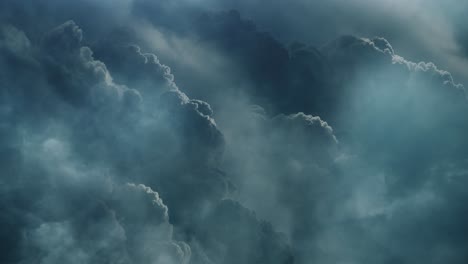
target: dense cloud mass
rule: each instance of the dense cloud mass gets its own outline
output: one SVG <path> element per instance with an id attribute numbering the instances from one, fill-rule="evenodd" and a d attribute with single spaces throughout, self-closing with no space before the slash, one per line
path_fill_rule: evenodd
<path id="1" fill-rule="evenodd" d="M 136 264 L 190 264 L 271 263 L 275 264 L 338 263 L 466 263 L 468 259 L 468 214 L 464 202 L 468 197 L 468 144 L 467 93 L 462 82 L 468 79 L 460 68 L 466 63 L 466 30 L 461 12 L 467 6 L 450 1 L 437 13 L 438 4 L 431 0 L 414 21 L 407 19 L 420 1 L 408 2 L 406 11 L 397 15 L 386 12 L 405 6 L 401 1 L 376 0 L 374 14 L 363 1 L 353 0 L 348 3 L 293 0 L 289 5 L 256 1 L 121 0 L 113 1 L 4 0 L 0 5 L 0 263 L 13 264 L 99 263 Z M 434 22 L 433 36 L 424 36 L 425 23 L 432 14 Z M 311 22 L 329 22 L 333 13 L 333 24 Z M 417 61 L 426 55 L 429 61 Z"/>

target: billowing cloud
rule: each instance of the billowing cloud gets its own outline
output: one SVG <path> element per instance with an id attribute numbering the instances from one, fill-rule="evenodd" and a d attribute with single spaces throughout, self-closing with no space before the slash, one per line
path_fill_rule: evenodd
<path id="1" fill-rule="evenodd" d="M 460 72 L 451 73 L 454 59 L 463 49 L 462 33 L 453 38 L 443 18 L 455 13 L 452 1 L 435 18 L 431 37 L 422 24 L 436 10 L 433 3 L 405 29 L 400 26 L 419 3 L 408 4 L 405 14 L 388 13 L 404 3 L 397 1 L 393 7 L 386 0 L 370 4 L 378 8 L 371 14 L 361 1 L 320 3 L 292 2 L 273 22 L 265 14 L 278 14 L 278 3 L 249 2 L 173 1 L 124 0 L 95 2 L 85 0 L 72 3 L 55 1 L 4 1 L 0 5 L 0 188 L 1 262 L 10 263 L 153 263 L 184 264 L 243 263 L 463 263 L 467 262 L 466 215 L 462 202 L 466 197 L 467 145 L 466 88 L 457 82 Z M 433 47 L 452 48 L 455 38 L 459 44 L 452 55 L 429 56 Z M 299 42 L 284 44 L 292 36 L 308 43 L 327 43 L 319 47 Z M 325 24 L 332 10 L 339 10 L 332 25 Z M 287 17 L 294 10 L 299 10 L 308 16 Z M 308 19 L 322 21 L 305 30 Z M 385 36 L 367 38 L 337 33 Z M 414 62 L 425 54 L 431 62 Z M 400 35 L 416 41 L 410 46 Z M 233 6 L 242 11 L 224 10 Z"/>
<path id="2" fill-rule="evenodd" d="M 39 44 L 34 44 L 19 30 L 10 26 L 2 30 L 2 68 L 7 69 L 7 63 L 20 66 L 9 70 L 15 74 L 30 73 L 30 80 L 23 82 L 7 79 L 2 84 L 2 143 L 2 161 L 5 165 L 7 175 L 2 179 L 2 194 L 5 198 L 2 207 L 7 212 L 2 219 L 4 232 L 11 240 L 1 246 L 9 254 L 4 257 L 9 262 L 23 261 L 27 263 L 57 263 L 65 261 L 81 263 L 130 263 L 134 261 L 148 263 L 164 261 L 168 263 L 187 263 L 190 257 L 190 247 L 185 243 L 172 240 L 172 226 L 169 222 L 169 211 L 156 192 L 143 185 L 122 185 L 126 179 L 140 179 L 152 184 L 162 183 L 168 191 L 167 196 L 174 200 L 169 203 L 178 205 L 177 187 L 170 187 L 155 170 L 147 171 L 148 167 L 139 168 L 138 160 L 144 155 L 144 161 L 156 158 L 159 173 L 177 175 L 172 166 L 162 167 L 165 161 L 180 161 L 178 169 L 195 175 L 214 167 L 216 157 L 210 152 L 222 143 L 222 136 L 217 129 L 208 103 L 197 100 L 191 100 L 173 85 L 173 91 L 158 90 L 165 84 L 154 81 L 155 93 L 164 94 L 155 104 L 143 104 L 140 92 L 115 83 L 105 64 L 93 58 L 91 49 L 81 45 L 83 32 L 74 22 L 69 21 L 50 31 Z M 191 200 L 197 197 L 195 191 L 206 191 L 195 182 L 206 181 L 206 188 L 216 189 L 208 178 L 203 180 L 194 178 L 193 185 L 187 184 L 186 193 Z M 144 137 L 155 143 L 154 148 L 175 149 L 172 153 L 163 150 L 151 151 L 145 143 L 126 141 L 130 138 Z M 170 83 L 167 65 L 155 64 L 154 75 Z M 197 210 L 188 205 L 173 208 L 175 220 L 179 210 Z M 182 165 L 182 157 L 192 155 L 195 159 L 191 158 Z M 146 55 L 152 59 L 151 64 L 156 62 L 155 55 Z M 125 174 L 139 172 L 141 177 Z M 165 152 L 166 160 L 157 159 Z M 134 53 L 136 62 L 142 54 Z M 121 152 L 125 147 L 132 155 Z M 141 87 L 128 81 L 133 85 L 147 94 Z M 186 132 L 195 136 L 192 141 Z M 131 163 L 135 168 L 126 170 Z M 15 200 L 22 202 L 14 206 Z M 29 122 L 34 119 L 41 122 Z"/>
<path id="3" fill-rule="evenodd" d="M 194 245 L 194 261 L 211 262 L 201 241 L 211 239 L 212 233 L 204 234 L 204 220 L 232 187 L 220 166 L 224 145 L 224 139 L 213 118 L 213 111 L 207 102 L 191 99 L 178 89 L 168 67 L 160 63 L 155 55 L 141 52 L 137 46 L 115 46 L 108 57 L 101 55 L 118 77 L 114 79 L 106 64 L 94 58 L 91 48 L 83 45 L 83 31 L 71 20 L 49 31 L 39 42 L 30 41 L 23 32 L 11 26 L 6 26 L 2 32 L 2 68 L 7 69 L 7 64 L 28 66 L 13 68 L 9 77 L 28 73 L 30 80 L 16 83 L 14 78 L 7 78 L 3 84 L 2 142 L 8 142 L 2 149 L 2 163 L 7 164 L 2 186 L 2 194 L 5 198 L 2 207 L 7 213 L 2 221 L 11 240 L 1 246 L 10 254 L 4 257 L 11 262 L 38 263 L 59 263 L 64 261 L 82 263 L 189 263 L 192 253 L 190 245 Z M 148 185 L 124 184 L 128 181 L 143 182 Z M 259 250 L 263 243 L 257 243 L 252 250 Z M 17 207 L 11 204 L 16 200 L 22 201 Z M 35 84 L 37 91 L 31 91 L 30 84 Z M 164 203 L 159 196 L 160 192 L 166 198 Z M 119 59 L 112 60 L 114 55 L 120 55 Z M 176 236 L 187 242 L 176 241 Z M 253 226 L 254 232 L 261 227 Z"/>

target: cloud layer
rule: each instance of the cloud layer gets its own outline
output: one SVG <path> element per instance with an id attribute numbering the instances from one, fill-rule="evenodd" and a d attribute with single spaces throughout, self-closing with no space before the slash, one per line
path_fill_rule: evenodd
<path id="1" fill-rule="evenodd" d="M 127 0 L 94 2 L 85 0 L 72 3 L 57 1 L 4 1 L 0 5 L 0 238 L 1 263 L 121 263 L 216 264 L 229 263 L 467 263 L 468 246 L 466 222 L 468 218 L 463 202 L 468 195 L 464 187 L 467 183 L 467 99 L 465 87 L 457 82 L 451 73 L 430 62 L 415 62 L 401 56 L 398 48 L 383 37 L 338 36 L 336 32 L 363 33 L 346 29 L 350 17 L 343 15 L 332 28 L 327 27 L 305 39 L 309 42 L 331 36 L 322 47 L 296 42 L 287 45 L 282 42 L 287 34 L 279 24 L 265 19 L 265 15 L 278 9 L 276 2 L 261 10 L 253 10 L 261 1 L 217 4 L 212 2 Z M 326 15 L 336 6 L 360 7 L 360 0 L 341 5 L 295 1 L 286 11 L 315 6 Z M 298 33 L 305 27 L 299 20 L 280 19 L 283 26 L 298 25 Z M 264 28 L 269 26 L 280 39 L 256 26 L 256 18 Z M 463 33 L 459 33 L 458 44 L 463 48 Z M 224 10 L 233 5 L 242 11 Z M 410 28 L 422 28 L 417 20 Z M 428 52 L 413 52 L 415 58 Z M 419 42 L 430 41 L 413 35 Z M 395 33 L 404 30 L 393 25 Z M 360 25 L 359 19 L 348 26 Z M 416 48 L 408 47 L 405 54 Z"/>

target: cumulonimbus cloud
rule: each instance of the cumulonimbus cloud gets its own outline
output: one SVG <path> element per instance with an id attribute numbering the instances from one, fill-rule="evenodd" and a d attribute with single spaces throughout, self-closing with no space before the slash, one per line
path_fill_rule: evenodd
<path id="1" fill-rule="evenodd" d="M 465 88 L 433 63 L 413 62 L 398 55 L 399 51 L 384 38 L 339 37 L 320 48 L 298 43 L 287 46 L 242 17 L 238 11 L 205 12 L 202 5 L 185 5 L 143 1 L 117 1 L 118 6 L 132 7 L 130 12 L 112 12 L 111 20 L 104 22 L 106 2 L 98 5 L 85 1 L 73 4 L 74 10 L 63 9 L 65 4 L 50 2 L 55 8 L 43 10 L 40 2 L 13 3 L 0 11 L 0 160 L 2 171 L 0 182 L 1 236 L 5 238 L 0 247 L 5 263 L 206 263 L 289 263 L 388 262 L 466 263 L 466 215 L 461 202 L 466 198 L 466 105 Z M 171 68 L 163 63 L 164 54 L 153 55 L 153 44 L 133 31 L 138 27 L 156 27 L 159 33 L 177 37 L 204 52 L 190 57 L 210 73 L 196 81 L 183 65 L 188 61 L 173 58 Z M 94 6 L 96 28 L 69 20 L 84 21 L 86 6 Z M 226 68 L 216 69 L 206 55 L 217 54 Z M 210 98 L 209 102 L 191 98 L 191 93 Z M 178 87 L 178 76 L 193 87 Z M 176 21 L 174 14 L 184 14 L 183 20 Z M 13 14 L 19 13 L 28 15 L 22 20 Z"/>

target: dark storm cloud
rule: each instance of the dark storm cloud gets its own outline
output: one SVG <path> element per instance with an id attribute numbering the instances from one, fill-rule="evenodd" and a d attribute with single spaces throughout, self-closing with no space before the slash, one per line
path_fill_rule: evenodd
<path id="1" fill-rule="evenodd" d="M 210 263 L 210 258 L 222 254 L 220 248 L 206 249 L 201 241 L 211 240 L 212 232 L 205 233 L 205 219 L 232 187 L 219 167 L 224 145 L 223 135 L 217 128 L 210 105 L 200 100 L 192 100 L 177 88 L 169 68 L 159 62 L 155 55 L 143 53 L 135 46 L 109 46 L 108 55 L 102 55 L 116 76 L 115 80 L 105 63 L 95 59 L 92 50 L 82 44 L 83 32 L 73 21 L 69 21 L 46 33 L 39 43 L 31 42 L 21 30 L 8 26 L 2 32 L 2 69 L 11 70 L 2 81 L 2 141 L 9 142 L 2 147 L 2 159 L 8 174 L 2 180 L 2 207 L 8 212 L 2 220 L 10 240 L 1 246 L 8 253 L 4 258 L 11 262 L 40 263 L 78 262 L 95 263 L 187 263 L 193 253 L 193 263 Z M 143 182 L 165 196 L 164 204 L 156 192 L 143 185 L 123 185 L 127 181 Z M 242 254 L 243 241 L 238 240 L 233 255 Z M 267 240 L 252 245 L 252 252 L 261 250 Z M 29 74 L 30 79 L 24 82 L 15 81 L 20 74 Z M 169 221 L 177 226 L 174 235 L 190 243 L 178 242 L 173 237 L 173 228 Z M 261 227 L 253 224 L 251 232 L 261 232 Z M 34 201 L 30 201 L 29 195 L 35 195 Z M 188 244 L 194 245 L 193 252 Z M 7 65 L 19 66 L 13 69 Z"/>
<path id="2" fill-rule="evenodd" d="M 99 156 L 109 154 L 101 151 L 96 142 L 104 143 L 109 136 L 101 133 L 118 123 L 116 116 L 136 111 L 140 98 L 138 92 L 114 83 L 104 64 L 93 59 L 91 49 L 81 46 L 82 32 L 71 20 L 49 32 L 40 46 L 29 41 L 24 33 L 10 26 L 2 30 L 2 69 L 10 69 L 9 74 L 2 81 L 2 140 L 9 143 L 2 146 L 2 163 L 9 163 L 2 178 L 2 207 L 6 213 L 2 218 L 2 225 L 8 232 L 9 241 L 2 243 L 2 251 L 9 252 L 3 260 L 13 263 L 59 263 L 65 261 L 76 263 L 100 263 L 104 262 L 121 263 L 130 263 L 130 259 L 146 258 L 159 259 L 159 255 L 146 256 L 140 250 L 148 241 L 128 245 L 134 233 L 130 228 L 124 228 L 115 217 L 115 210 L 102 201 L 108 199 L 111 184 L 119 185 L 119 179 L 107 176 L 109 169 L 95 161 L 91 165 L 92 153 Z M 186 254 L 172 240 L 171 228 L 168 222 L 167 208 L 160 200 L 158 205 L 165 210 L 164 217 L 155 217 L 146 221 L 165 221 L 170 235 L 162 238 L 161 243 L 169 246 L 158 251 L 158 244 L 154 245 L 153 251 L 165 255 L 173 249 L 175 255 Z M 182 255 L 176 263 L 184 263 L 187 256 Z M 29 81 L 14 81 L 28 76 Z M 137 211 L 137 215 L 145 215 L 143 211 Z M 133 206 L 144 203 L 142 199 Z M 148 223 L 138 223 L 144 227 Z M 169 262 L 174 257 L 167 256 Z M 149 189 L 142 189 L 150 194 Z M 127 203 L 119 207 L 131 205 Z"/>
<path id="3" fill-rule="evenodd" d="M 143 117 L 136 127 L 132 128 L 135 137 L 143 140 L 133 146 L 138 158 L 130 158 L 127 162 L 116 164 L 122 172 L 133 175 L 140 175 L 145 182 L 151 183 L 162 192 L 173 212 L 173 221 L 182 225 L 188 219 L 195 217 L 199 208 L 224 197 L 229 188 L 229 184 L 223 172 L 219 170 L 219 163 L 222 157 L 224 146 L 223 136 L 217 127 L 212 115 L 211 107 L 205 102 L 188 98 L 184 93 L 180 91 L 175 83 L 169 67 L 161 64 L 155 55 L 141 52 L 139 47 L 118 44 L 113 46 L 105 46 L 100 55 L 115 75 L 117 79 L 137 89 L 142 96 Z M 129 150 L 126 147 L 118 150 L 118 153 L 125 153 Z"/>
<path id="4" fill-rule="evenodd" d="M 338 142 L 331 127 L 318 117 L 309 116 L 302 113 L 290 115 L 281 115 L 271 118 L 254 110 L 238 114 L 243 117 L 239 123 L 233 123 L 224 129 L 230 132 L 227 136 L 227 162 L 228 170 L 232 172 L 239 189 L 238 198 L 249 207 L 254 209 L 261 218 L 267 219 L 290 237 L 296 263 L 307 263 L 315 248 L 312 244 L 317 231 L 321 229 L 322 214 L 327 214 L 326 204 L 336 193 L 335 184 L 339 183 L 340 176 L 334 165 L 335 154 L 338 149 Z"/>
<path id="5" fill-rule="evenodd" d="M 374 1 L 360 0 L 342 1 L 338 0 L 324 1 L 314 1 L 292 0 L 286 5 L 281 1 L 266 1 L 262 0 L 246 1 L 202 1 L 208 8 L 217 10 L 236 9 L 250 19 L 254 19 L 261 29 L 272 32 L 284 42 L 288 42 L 300 40 L 319 46 L 340 35 L 347 34 L 362 36 L 382 36 L 390 40 L 398 50 L 400 54 L 413 60 L 429 60 L 434 62 L 438 65 L 451 71 L 461 82 L 466 82 L 467 76 L 459 67 L 466 66 L 457 50 L 457 30 L 465 24 L 463 15 L 467 7 L 464 3 L 457 1 L 418 1 L 380 0 Z"/>
<path id="6" fill-rule="evenodd" d="M 463 262 L 466 243 L 460 241 L 457 235 L 443 235 L 450 230 L 445 224 L 456 226 L 462 230 L 463 226 L 459 224 L 458 219 L 463 219 L 467 216 L 453 201 L 458 195 L 453 181 L 448 178 L 446 173 L 458 175 L 455 181 L 464 179 L 459 170 L 465 166 L 466 153 L 463 135 L 468 127 L 464 115 L 467 110 L 466 93 L 464 87 L 454 81 L 450 73 L 439 69 L 432 63 L 415 63 L 399 57 L 383 39 L 362 39 L 347 37 L 333 42 L 324 50 L 335 64 L 335 75 L 341 77 L 343 92 L 347 99 L 340 103 L 343 111 L 336 126 L 346 125 L 348 130 L 341 135 L 341 142 L 349 142 L 368 164 L 371 171 L 367 171 L 362 168 L 347 165 L 349 175 L 356 173 L 381 175 L 372 180 L 365 175 L 361 180 L 362 186 L 357 188 L 355 195 L 357 213 L 368 206 L 368 215 L 358 221 L 352 220 L 348 230 L 340 228 L 338 232 L 350 232 L 350 237 L 355 236 L 355 232 L 363 232 L 363 243 L 355 248 L 354 253 L 359 252 L 361 248 L 366 248 L 365 253 L 377 241 L 380 248 L 375 248 L 374 261 L 404 261 L 411 263 L 423 260 L 430 263 L 439 263 L 443 260 L 455 263 Z M 440 210 L 447 212 L 449 216 L 447 222 L 436 220 Z M 376 188 L 381 190 L 370 197 L 363 193 L 370 188 Z M 419 229 L 424 230 L 408 237 L 404 233 Z M 324 235 L 336 242 L 333 232 Z M 451 192 L 444 188 L 438 188 L 439 184 L 450 186 Z M 433 251 L 428 257 L 424 250 L 433 247 Z M 398 241 L 399 246 L 391 246 L 393 241 Z M 358 259 L 369 254 L 354 255 Z"/>
<path id="7" fill-rule="evenodd" d="M 220 251 L 211 250 L 207 252 L 216 263 L 280 263 L 285 264 L 294 263 L 294 257 L 290 248 L 285 242 L 283 235 L 274 231 L 273 227 L 267 222 L 258 220 L 254 213 L 233 200 L 223 200 L 208 214 L 202 227 L 201 233 L 205 235 L 201 244 L 210 249 L 224 248 Z"/>
<path id="8" fill-rule="evenodd" d="M 158 96 L 165 91 L 177 88 L 174 82 L 174 78 L 169 67 L 160 63 L 159 59 L 153 54 L 142 52 L 139 46 L 122 43 L 104 43 L 98 46 L 98 56 L 101 60 L 105 61 L 109 68 L 112 72 L 114 77 L 117 82 L 126 83 L 130 86 L 135 88 L 149 95 L 153 94 Z M 161 91 L 157 91 L 157 89 L 161 89 Z"/>
<path id="9" fill-rule="evenodd" d="M 293 113 L 302 111 L 316 114 L 327 109 L 330 98 L 320 90 L 327 90 L 326 84 L 329 68 L 324 57 L 317 49 L 303 45 L 293 45 L 290 50 L 273 37 L 270 33 L 259 31 L 253 22 L 242 18 L 238 11 L 232 10 L 227 12 L 192 12 L 188 19 L 192 22 L 184 28 L 191 33 L 187 36 L 196 35 L 191 40 L 193 44 L 211 52 L 208 56 L 221 56 L 226 73 L 218 74 L 218 68 L 203 64 L 199 67 L 206 67 L 214 73 L 215 77 L 209 76 L 204 82 L 198 83 L 186 82 L 186 73 L 182 72 L 182 82 L 187 84 L 190 93 L 198 94 L 214 102 L 222 101 L 225 91 L 213 88 L 208 89 L 204 86 L 225 86 L 231 83 L 238 84 L 229 86 L 230 93 L 245 93 L 259 103 L 270 112 L 279 113 Z M 145 18 L 157 26 L 158 21 L 152 14 L 151 9 L 138 10 Z M 156 2 L 151 3 L 157 7 Z M 200 56 L 200 60 L 206 59 Z"/>
<path id="10" fill-rule="evenodd" d="M 263 1 L 230 3 L 242 11 L 213 11 L 229 7 L 229 3 L 136 0 L 111 2 L 7 1 L 1 3 L 0 59 L 0 164 L 2 168 L 0 214 L 3 259 L 8 263 L 207 263 L 412 263 L 465 263 L 468 256 L 465 224 L 467 215 L 460 201 L 465 200 L 467 110 L 465 89 L 450 74 L 432 63 L 414 62 L 399 56 L 403 42 L 388 42 L 402 32 L 408 13 L 386 16 L 385 5 L 368 4 L 379 8 L 373 14 L 359 1 L 326 3 L 294 1 L 286 7 L 274 1 L 266 8 L 251 9 Z M 433 34 L 415 34 L 434 9 L 431 4 L 429 10 L 408 26 L 406 34 L 423 51 L 412 53 L 417 59 L 426 48 L 454 42 L 445 35 L 439 15 L 434 16 Z M 319 48 L 297 42 L 287 46 L 274 37 L 304 36 L 306 42 L 330 42 Z M 375 29 L 388 28 L 383 34 L 386 38 L 335 37 L 337 32 L 381 35 Z M 306 28 L 302 22 L 310 18 L 321 22 Z M 304 16 L 287 17 L 293 10 L 304 12 Z M 293 33 L 284 32 L 283 27 L 293 29 L 292 25 L 299 25 Z M 276 13 L 273 22 L 264 15 Z M 409 11 L 420 5 L 407 4 Z M 366 23 L 363 31 L 355 30 Z M 396 7 L 406 6 L 397 1 Z"/>
<path id="11" fill-rule="evenodd" d="M 431 212 L 447 207 L 452 219 L 465 218 L 463 211 L 449 202 L 431 204 L 432 199 L 452 200 L 451 193 L 426 187 L 436 181 L 451 181 L 440 171 L 434 173 L 435 167 L 463 166 L 466 155 L 463 137 L 466 130 L 466 94 L 463 86 L 456 83 L 450 73 L 440 69 L 432 63 L 415 63 L 400 57 L 389 42 L 383 38 L 368 39 L 346 36 L 330 42 L 320 50 L 297 44 L 290 47 L 287 63 L 295 57 L 294 75 L 281 74 L 286 81 L 304 83 L 301 89 L 293 90 L 297 97 L 309 102 L 315 113 L 326 116 L 336 131 L 343 152 L 327 159 L 323 152 L 317 151 L 325 140 L 318 140 L 308 148 L 301 148 L 308 139 L 307 134 L 283 134 L 279 132 L 293 130 L 293 125 L 265 128 L 263 115 L 256 110 L 252 113 L 240 111 L 224 113 L 229 122 L 220 121 L 227 138 L 229 171 L 239 177 L 236 181 L 239 185 L 239 199 L 291 235 L 300 260 L 313 259 L 327 263 L 339 261 L 363 261 L 367 258 L 377 262 L 400 261 L 414 262 L 417 258 L 436 263 L 445 258 L 457 263 L 464 260 L 464 241 L 454 248 L 458 236 L 443 237 L 445 228 L 436 221 L 426 220 L 422 226 L 433 234 L 428 240 L 418 235 L 406 240 L 401 233 L 391 233 L 401 225 L 412 231 L 416 228 L 413 222 L 423 221 L 408 216 L 404 211 L 411 210 L 426 215 L 426 219 L 436 218 Z M 206 26 L 208 32 L 218 32 L 215 38 L 208 34 L 208 39 L 245 69 L 249 69 L 249 63 L 238 59 L 245 55 L 260 65 L 263 56 L 254 56 L 262 51 L 249 53 L 249 42 L 254 47 L 260 33 L 239 18 L 235 11 L 218 16 L 210 21 L 222 29 L 213 30 Z M 280 88 L 273 83 L 264 95 L 277 107 L 290 98 L 284 95 L 281 102 L 273 99 Z M 246 41 L 236 54 L 236 46 L 230 47 L 228 33 Z M 319 108 L 313 99 L 303 99 L 309 93 L 327 107 Z M 447 254 L 435 249 L 439 246 L 438 235 L 444 248 L 454 249 Z M 262 83 L 262 75 L 250 74 L 253 83 Z M 422 248 L 434 248 L 434 254 L 423 257 Z M 344 250 L 358 238 L 363 241 L 351 250 Z M 318 186 L 325 191 L 316 196 L 310 193 Z M 254 93 L 263 91 L 260 85 L 248 87 Z M 400 240 L 408 247 L 388 247 Z M 315 74 L 322 85 L 309 78 Z M 320 138 L 314 133 L 310 133 L 310 139 Z M 417 244 L 422 246 L 411 248 L 409 244 Z M 301 102 L 293 98 L 291 104 Z M 413 248 L 417 257 L 410 255 Z M 449 221 L 458 226 L 458 220 Z M 349 198 L 349 203 L 340 204 Z M 259 104 L 262 100 L 252 99 Z M 285 166 L 290 159 L 291 166 Z M 270 133 L 279 137 L 269 137 Z M 296 186 L 293 179 L 298 179 Z"/>
<path id="12" fill-rule="evenodd" d="M 26 33 L 31 40 L 38 41 L 43 35 L 43 33 L 57 26 L 65 21 L 72 20 L 79 24 L 87 32 L 86 37 L 91 40 L 101 36 L 117 25 L 127 25 L 131 22 L 127 21 L 130 8 L 131 0 L 101 1 L 86 0 L 74 1 L 48 0 L 26 0 L 22 1 L 6 0 L 1 2 L 0 21 L 4 24 L 10 24 L 20 29 Z"/>
<path id="13" fill-rule="evenodd" d="M 115 103 L 121 100 L 127 102 L 138 101 L 139 94 L 135 90 L 131 90 L 124 86 L 118 85 L 114 83 L 105 64 L 93 58 L 93 53 L 90 48 L 82 45 L 82 30 L 72 21 L 68 21 L 47 34 L 43 40 L 42 46 L 46 53 L 45 62 L 50 69 L 48 76 L 49 83 L 53 85 L 58 93 L 67 101 L 69 101 L 76 106 L 83 104 L 89 104 L 95 107 L 112 107 Z"/>
<path id="14" fill-rule="evenodd" d="M 37 227 L 24 231 L 24 242 L 23 260 L 27 263 L 59 263 L 65 261 L 73 263 L 145 263 L 155 261 L 166 261 L 166 263 L 186 263 L 190 257 L 190 249 L 186 244 L 172 240 L 172 226 L 168 223 L 167 208 L 161 201 L 156 193 L 146 186 L 129 184 L 116 189 L 122 189 L 103 196 L 113 197 L 111 201 L 94 200 L 98 197 L 70 201 L 70 193 L 55 194 L 55 197 L 45 197 L 49 206 L 58 206 L 60 200 L 71 202 L 71 206 L 74 210 L 56 218 L 52 221 L 43 220 Z"/>
<path id="15" fill-rule="evenodd" d="M 351 136 L 353 143 L 366 149 L 378 162 L 383 162 L 394 170 L 407 170 L 403 175 L 408 175 L 404 185 L 409 183 L 409 179 L 417 181 L 422 170 L 441 159 L 456 159 L 465 154 L 464 147 L 459 146 L 463 141 L 463 132 L 466 128 L 466 121 L 461 114 L 467 111 L 466 93 L 463 86 L 455 83 L 450 73 L 439 69 L 432 63 L 414 63 L 394 54 L 388 43 L 381 39 L 372 40 L 344 37 L 330 44 L 324 51 L 335 66 L 334 80 L 337 84 L 344 99 L 338 103 L 342 111 L 337 117 L 336 128 L 343 133 L 344 140 Z M 405 119 L 410 122 L 401 127 Z M 405 143 L 401 146 L 398 142 Z"/>

